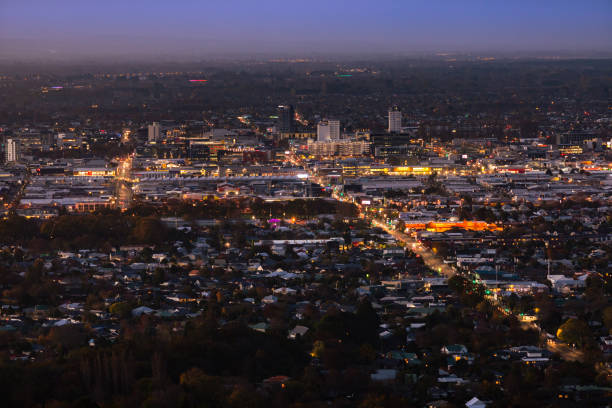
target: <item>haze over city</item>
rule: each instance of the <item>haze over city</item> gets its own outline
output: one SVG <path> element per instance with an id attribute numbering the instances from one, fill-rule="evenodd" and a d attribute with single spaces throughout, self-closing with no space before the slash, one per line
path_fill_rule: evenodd
<path id="1" fill-rule="evenodd" d="M 273 0 L 259 2 L 236 0 L 224 1 L 124 1 L 112 0 L 101 2 L 70 0 L 47 1 L 41 0 L 3 0 L 0 4 L 0 59 L 7 60 L 96 58 L 100 59 L 112 56 L 137 59 L 150 57 L 198 59 L 214 56 L 257 56 L 286 55 L 297 56 L 320 55 L 343 57 L 354 55 L 415 55 L 445 52 L 464 53 L 472 52 L 536 56 L 604 56 L 612 53 L 612 3 L 606 0 L 576 1 L 473 1 L 363 1 L 310 1 L 298 2 Z"/>

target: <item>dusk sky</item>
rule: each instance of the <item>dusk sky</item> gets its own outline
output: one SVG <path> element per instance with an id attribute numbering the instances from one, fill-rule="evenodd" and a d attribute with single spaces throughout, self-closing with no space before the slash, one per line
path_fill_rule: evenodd
<path id="1" fill-rule="evenodd" d="M 348 1 L 339 0 L 281 1 L 276 0 L 254 1 L 234 0 L 214 1 L 177 0 L 173 1 L 137 0 L 0 0 L 0 56 L 93 55 L 134 53 L 141 55 L 152 54 L 204 56 L 208 53 L 271 53 L 299 55 L 309 53 L 392 53 L 485 51 L 490 52 L 550 52 L 565 51 L 584 55 L 612 51 L 612 0 L 550 0 L 477 1 L 408 0 Z"/>

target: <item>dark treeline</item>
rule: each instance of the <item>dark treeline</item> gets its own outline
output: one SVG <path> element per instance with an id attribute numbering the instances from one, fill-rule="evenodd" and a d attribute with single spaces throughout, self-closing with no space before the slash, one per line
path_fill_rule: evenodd
<path id="1" fill-rule="evenodd" d="M 369 377 L 358 366 L 372 361 L 377 343 L 376 329 L 379 323 L 375 313 L 368 302 L 361 303 L 355 314 L 331 310 L 319 320 L 314 320 L 314 333 L 296 341 L 287 339 L 285 330 L 271 330 L 265 334 L 249 329 L 242 321 L 245 316 L 220 326 L 220 318 L 229 318 L 229 304 L 220 303 L 212 296 L 203 315 L 188 322 L 179 330 L 170 322 L 164 322 L 149 316 L 122 319 L 122 341 L 115 343 L 99 343 L 95 349 L 74 346 L 84 342 L 87 337 L 88 326 L 53 328 L 39 340 L 50 346 L 53 356 L 41 361 L 22 363 L 9 363 L 0 359 L 0 391 L 7 406 L 74 407 L 125 407 L 130 406 L 153 407 L 283 407 L 300 402 L 316 402 L 326 397 L 330 383 L 309 362 L 309 354 L 318 358 L 334 379 L 333 388 L 347 390 L 368 390 Z M 263 380 L 283 376 L 282 384 Z M 12 341 L 5 335 L 0 338 L 3 343 Z M 340 372 L 347 374 L 339 377 Z"/>
<path id="2" fill-rule="evenodd" d="M 86 348 L 68 350 L 64 343 L 75 337 L 83 336 L 85 330 L 74 327 L 51 331 L 62 332 L 49 334 L 50 341 L 55 343 L 58 357 L 40 362 L 17 364 L 3 364 L 0 368 L 1 388 L 5 406 L 72 406 L 76 407 L 103 406 L 177 406 L 190 407 L 205 406 L 226 407 L 263 406 L 265 394 L 256 394 L 253 385 L 268 377 L 284 373 L 299 377 L 307 362 L 307 350 L 299 343 L 291 342 L 284 337 L 265 335 L 238 324 L 219 327 L 207 318 L 189 323 L 181 334 L 170 334 L 150 318 L 137 321 L 121 343 L 102 345 L 94 350 Z"/>
<path id="3" fill-rule="evenodd" d="M 357 212 L 354 205 L 325 199 L 309 200 L 299 199 L 280 202 L 266 202 L 262 200 L 243 199 L 220 200 L 211 198 L 198 202 L 176 201 L 158 205 L 139 205 L 125 212 L 117 210 L 102 210 L 92 214 L 61 215 L 51 219 L 42 221 L 13 216 L 0 221 L 0 244 L 9 245 L 22 245 L 35 252 L 63 249 L 97 248 L 109 251 L 116 246 L 134 243 L 142 244 L 157 245 L 185 238 L 184 233 L 166 227 L 159 218 L 170 216 L 184 217 L 188 220 L 262 217 L 291 217 L 304 218 L 313 217 L 319 214 L 331 214 L 340 216 L 355 217 Z"/>
<path id="4" fill-rule="evenodd" d="M 225 199 L 219 199 L 209 196 L 203 200 L 194 202 L 181 200 L 170 200 L 162 205 L 154 205 L 144 202 L 139 202 L 130 212 L 136 215 L 183 216 L 187 219 L 196 219 L 201 218 L 208 219 L 252 217 L 264 218 L 269 216 L 274 218 L 289 217 L 295 217 L 301 219 L 315 217 L 322 214 L 328 214 L 349 217 L 356 217 L 358 212 L 356 207 L 352 204 L 324 198 L 314 199 L 305 199 L 297 198 L 293 200 L 273 201 L 266 201 L 259 198 L 248 197 Z"/>
<path id="5" fill-rule="evenodd" d="M 109 250 L 116 246 L 131 243 L 158 244 L 173 238 L 178 238 L 177 233 L 164 227 L 160 219 L 154 216 L 137 217 L 115 212 L 108 212 L 99 214 L 77 215 L 61 215 L 51 220 L 39 221 L 16 216 L 0 221 L 0 243 L 10 245 L 22 245 L 35 252 L 42 252 L 56 249 L 103 248 Z"/>

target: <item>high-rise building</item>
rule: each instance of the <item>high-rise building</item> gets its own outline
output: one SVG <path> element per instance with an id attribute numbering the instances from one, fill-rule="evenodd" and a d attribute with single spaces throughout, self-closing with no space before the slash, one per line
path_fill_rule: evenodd
<path id="1" fill-rule="evenodd" d="M 19 147 L 19 141 L 11 138 L 12 139 L 7 139 L 6 148 L 6 162 L 17 162 L 19 159 L 19 152 L 20 154 Z"/>
<path id="2" fill-rule="evenodd" d="M 51 131 L 47 130 L 45 130 L 40 133 L 40 136 L 41 146 L 43 150 L 49 150 L 54 144 L 54 135 Z"/>
<path id="3" fill-rule="evenodd" d="M 324 119 L 317 124 L 317 141 L 321 141 L 340 140 L 340 123 L 338 120 Z"/>
<path id="4" fill-rule="evenodd" d="M 160 140 L 160 124 L 157 122 L 153 122 L 152 124 L 148 126 L 148 143 L 157 142 Z"/>
<path id="5" fill-rule="evenodd" d="M 280 133 L 292 133 L 296 131 L 295 120 L 295 114 L 294 109 L 292 105 L 279 105 L 278 108 L 278 115 L 279 119 L 278 124 Z"/>
<path id="6" fill-rule="evenodd" d="M 0 134 L 0 154 L 1 159 L 5 161 L 6 159 L 6 154 L 7 140 L 10 138 L 9 135 L 5 134 Z"/>
<path id="7" fill-rule="evenodd" d="M 394 106 L 388 110 L 388 132 L 393 133 L 400 133 L 402 129 L 402 113 L 398 106 Z"/>

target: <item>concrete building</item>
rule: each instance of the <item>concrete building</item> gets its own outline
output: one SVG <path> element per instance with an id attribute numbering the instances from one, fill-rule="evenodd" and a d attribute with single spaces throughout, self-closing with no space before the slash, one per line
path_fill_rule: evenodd
<path id="1" fill-rule="evenodd" d="M 62 149 L 69 148 L 77 148 L 81 146 L 84 139 L 75 132 L 69 132 L 65 133 L 57 133 L 57 144 L 58 148 Z"/>
<path id="2" fill-rule="evenodd" d="M 295 114 L 294 109 L 292 105 L 279 105 L 278 108 L 278 114 L 279 118 L 278 122 L 279 132 L 284 133 L 293 133 L 296 131 L 295 120 Z"/>
<path id="3" fill-rule="evenodd" d="M 310 153 L 316 156 L 359 156 L 369 154 L 370 150 L 370 143 L 366 141 L 344 140 L 331 140 L 327 141 L 317 141 L 308 143 L 308 149 Z"/>
<path id="4" fill-rule="evenodd" d="M 18 140 L 10 138 L 11 139 L 7 139 L 6 148 L 6 162 L 15 162 L 19 161 L 20 148 Z"/>
<path id="5" fill-rule="evenodd" d="M 153 122 L 152 124 L 148 126 L 148 141 L 149 143 L 158 142 L 160 139 L 160 124 L 157 122 Z"/>
<path id="6" fill-rule="evenodd" d="M 402 113 L 399 107 L 395 106 L 390 108 L 388 112 L 388 133 L 400 133 L 402 129 Z"/>
<path id="7" fill-rule="evenodd" d="M 317 141 L 322 142 L 333 140 L 340 140 L 340 122 L 337 120 L 328 119 L 324 119 L 317 124 Z"/>

